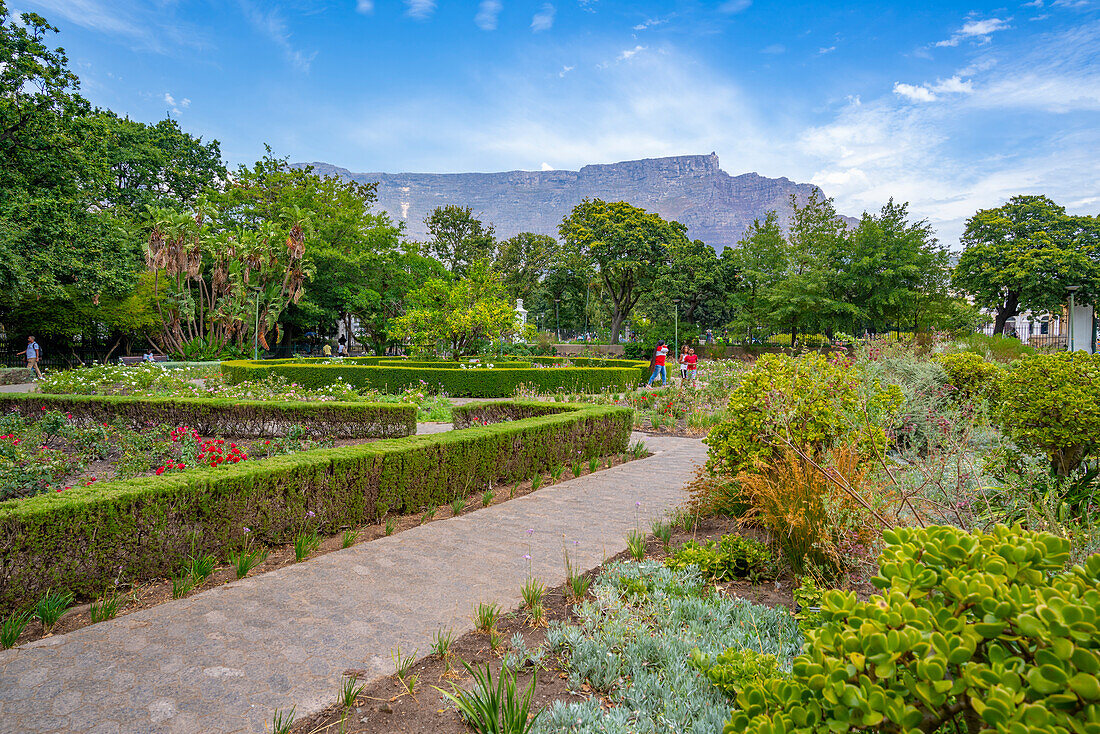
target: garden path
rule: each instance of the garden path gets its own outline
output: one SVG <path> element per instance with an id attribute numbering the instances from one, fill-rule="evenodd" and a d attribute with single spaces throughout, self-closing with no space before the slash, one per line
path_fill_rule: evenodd
<path id="1" fill-rule="evenodd" d="M 0 385 L 0 393 L 27 393 L 34 392 L 37 383 L 31 382 L 33 383 L 22 383 L 7 385 Z"/>
<path id="2" fill-rule="evenodd" d="M 478 602 L 494 602 L 509 610 L 519 605 L 521 583 L 531 574 L 552 586 L 564 582 L 563 551 L 567 551 L 576 569 L 591 569 L 625 549 L 626 533 L 681 504 L 694 467 L 705 459 L 705 448 L 699 439 L 634 435 L 646 442 L 655 455 L 563 483 L 484 509 L 422 526 L 112 620 L 0 652 L 0 733 L 91 732 L 268 732 L 273 711 L 295 706 L 298 716 L 317 711 L 335 700 L 344 669 L 365 669 L 371 678 L 392 673 L 391 649 L 427 654 L 433 632 L 444 626 L 461 634 L 472 628 L 471 610 Z"/>

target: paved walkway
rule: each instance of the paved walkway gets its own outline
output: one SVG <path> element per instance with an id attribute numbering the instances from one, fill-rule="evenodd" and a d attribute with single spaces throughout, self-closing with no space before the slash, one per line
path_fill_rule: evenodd
<path id="1" fill-rule="evenodd" d="M 576 569 L 591 569 L 624 549 L 627 531 L 681 504 L 694 465 L 705 460 L 705 447 L 696 439 L 640 436 L 656 455 L 556 485 L 489 508 L 423 526 L 99 624 L 0 653 L 0 730 L 3 734 L 59 732 L 266 732 L 274 709 L 295 707 L 298 716 L 319 710 L 336 699 L 342 670 L 359 667 L 378 677 L 392 673 L 391 649 L 428 654 L 433 631 L 448 626 L 460 634 L 472 628 L 471 611 L 478 602 L 496 602 L 509 609 L 519 606 L 521 582 L 531 573 L 551 586 L 564 582 L 563 550 L 568 552 Z"/>
<path id="2" fill-rule="evenodd" d="M 31 383 L 23 383 L 8 385 L 0 385 L 0 393 L 28 393 L 33 392 L 38 384 L 33 382 Z"/>

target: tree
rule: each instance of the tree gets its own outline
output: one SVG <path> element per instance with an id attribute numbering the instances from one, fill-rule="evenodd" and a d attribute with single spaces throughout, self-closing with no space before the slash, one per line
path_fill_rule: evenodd
<path id="1" fill-rule="evenodd" d="M 722 287 L 722 270 L 718 256 L 714 249 L 700 240 L 689 241 L 685 238 L 676 240 L 668 246 L 668 260 L 657 275 L 653 289 L 644 305 L 648 315 L 660 323 L 672 324 L 676 310 L 681 322 L 695 322 L 697 312 L 702 304 L 724 297 Z M 679 299 L 678 305 L 673 303 L 674 299 Z"/>
<path id="2" fill-rule="evenodd" d="M 955 269 L 953 281 L 956 287 L 973 297 L 977 305 L 995 310 L 994 334 L 1002 334 L 1008 321 L 1023 311 L 1046 312 L 1059 310 L 1066 299 L 1066 286 L 1081 286 L 1076 298 L 1082 303 L 1095 303 L 1100 296 L 1100 218 L 1068 216 L 1064 208 L 1045 196 L 1020 195 L 1014 197 L 1001 207 L 979 211 L 968 220 L 962 239 L 965 248 Z"/>
<path id="3" fill-rule="evenodd" d="M 495 246 L 495 231 L 491 224 L 486 227 L 481 221 L 473 216 L 471 208 L 454 205 L 447 205 L 435 208 L 424 220 L 430 234 L 429 249 L 443 263 L 453 275 L 460 278 L 465 276 L 472 263 L 491 256 Z"/>
<path id="4" fill-rule="evenodd" d="M 766 307 L 772 324 L 789 328 L 792 349 L 795 345 L 799 331 L 805 325 L 814 324 L 830 329 L 839 317 L 845 320 L 859 312 L 856 307 L 838 297 L 836 286 L 838 272 L 836 263 L 838 255 L 844 250 L 845 226 L 836 213 L 831 199 L 818 197 L 817 191 L 811 193 L 805 205 L 799 205 L 795 197 L 791 197 L 792 217 L 787 239 L 786 268 L 765 294 Z"/>
<path id="5" fill-rule="evenodd" d="M 927 221 L 910 222 L 906 203 L 896 204 L 891 198 L 877 215 L 864 213 L 858 225 L 847 239 L 845 250 L 837 268 L 839 276 L 838 286 L 843 298 L 859 309 L 858 319 L 866 321 L 875 332 L 906 326 L 916 331 L 934 321 L 943 303 L 950 299 L 947 288 L 949 275 L 947 251 L 938 244 Z"/>
<path id="6" fill-rule="evenodd" d="M 528 299 L 545 275 L 556 256 L 557 242 L 552 236 L 524 232 L 499 242 L 494 265 L 503 278 L 503 284 L 512 299 Z"/>
<path id="7" fill-rule="evenodd" d="M 487 261 L 477 261 L 470 269 L 466 277 L 453 283 L 437 278 L 430 279 L 420 288 L 409 295 L 410 310 L 393 322 L 393 334 L 411 343 L 417 352 L 436 354 L 441 343 L 446 345 L 454 359 L 476 352 L 483 342 L 512 336 L 517 330 L 516 312 L 506 298 L 506 293 L 497 274 L 490 268 Z"/>
<path id="8" fill-rule="evenodd" d="M 725 250 L 722 257 L 729 269 L 736 273 L 738 287 L 730 293 L 729 299 L 734 315 L 733 325 L 745 331 L 750 343 L 757 328 L 767 323 L 771 312 L 769 294 L 787 268 L 787 244 L 776 211 L 768 211 L 763 221 L 755 219 L 738 243 L 737 247 Z"/>
<path id="9" fill-rule="evenodd" d="M 611 343 L 618 343 L 622 325 L 640 299 L 651 291 L 658 274 L 667 260 L 669 247 L 687 244 L 686 228 L 678 222 L 665 220 L 658 215 L 622 202 L 608 203 L 598 199 L 585 199 L 565 218 L 559 228 L 567 253 L 593 270 L 602 284 L 611 308 Z"/>

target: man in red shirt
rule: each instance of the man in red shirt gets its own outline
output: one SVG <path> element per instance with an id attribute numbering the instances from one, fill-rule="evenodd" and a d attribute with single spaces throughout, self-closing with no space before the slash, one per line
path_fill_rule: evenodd
<path id="1" fill-rule="evenodd" d="M 667 346 L 663 340 L 658 342 L 654 355 L 651 361 L 652 367 L 652 373 L 649 379 L 647 386 L 651 387 L 657 376 L 660 375 L 662 380 L 662 386 L 667 385 L 666 357 L 669 351 Z"/>

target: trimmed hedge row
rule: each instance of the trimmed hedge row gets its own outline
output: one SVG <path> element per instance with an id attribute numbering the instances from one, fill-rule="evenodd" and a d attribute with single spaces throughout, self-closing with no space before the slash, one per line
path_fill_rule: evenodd
<path id="1" fill-rule="evenodd" d="M 43 409 L 67 412 L 79 423 L 92 425 L 122 418 L 136 431 L 157 424 L 186 425 L 205 435 L 241 437 L 284 436 L 289 425 L 300 425 L 308 435 L 341 438 L 393 438 L 413 435 L 416 431 L 417 407 L 409 404 L 357 402 L 287 402 L 192 398 L 147 398 L 87 395 L 3 394 L 0 398 L 0 412 L 15 411 L 27 418 L 39 418 Z"/>
<path id="2" fill-rule="evenodd" d="M 504 367 L 458 370 L 454 368 L 341 364 L 295 363 L 277 363 L 241 360 L 222 363 L 222 372 L 230 383 L 261 379 L 273 374 L 303 386 L 312 388 L 328 386 L 339 381 L 359 389 L 373 389 L 396 394 L 408 387 L 420 387 L 422 382 L 433 389 L 439 388 L 452 396 L 475 397 L 511 397 L 519 385 L 530 385 L 547 392 L 560 391 L 592 393 L 607 390 L 631 390 L 647 378 L 647 365 L 643 363 L 628 363 L 634 366 L 517 368 Z"/>
<path id="3" fill-rule="evenodd" d="M 399 357 L 348 357 L 346 358 L 310 358 L 261 360 L 265 364 L 330 364 L 335 360 L 339 364 L 420 368 L 455 369 L 472 368 L 467 361 L 459 362 L 448 360 L 427 361 L 423 360 L 409 360 Z M 498 361 L 491 357 L 482 357 L 482 363 L 490 363 L 497 367 L 531 367 L 532 363 L 528 361 L 517 361 L 504 358 Z"/>
<path id="4" fill-rule="evenodd" d="M 494 401 L 490 402 L 470 403 L 463 406 L 452 407 L 453 423 L 454 429 L 463 429 L 473 426 L 481 426 L 510 421 L 521 420 L 537 416 L 556 414 L 562 412 L 562 404 L 542 401 L 515 401 L 501 402 Z"/>
<path id="5" fill-rule="evenodd" d="M 102 483 L 0 504 L 0 609 L 11 609 L 40 597 L 49 588 L 70 590 L 82 596 L 95 596 L 118 580 L 139 582 L 175 574 L 190 553 L 211 553 L 222 559 L 249 536 L 270 543 L 288 542 L 299 529 L 316 529 L 325 534 L 379 519 L 389 511 L 416 511 L 435 506 L 496 483 L 517 481 L 567 461 L 622 452 L 628 445 L 633 411 L 619 407 L 539 403 L 528 410 L 549 413 L 517 421 L 439 434 L 385 440 L 363 445 L 318 450 L 160 476 Z"/>

